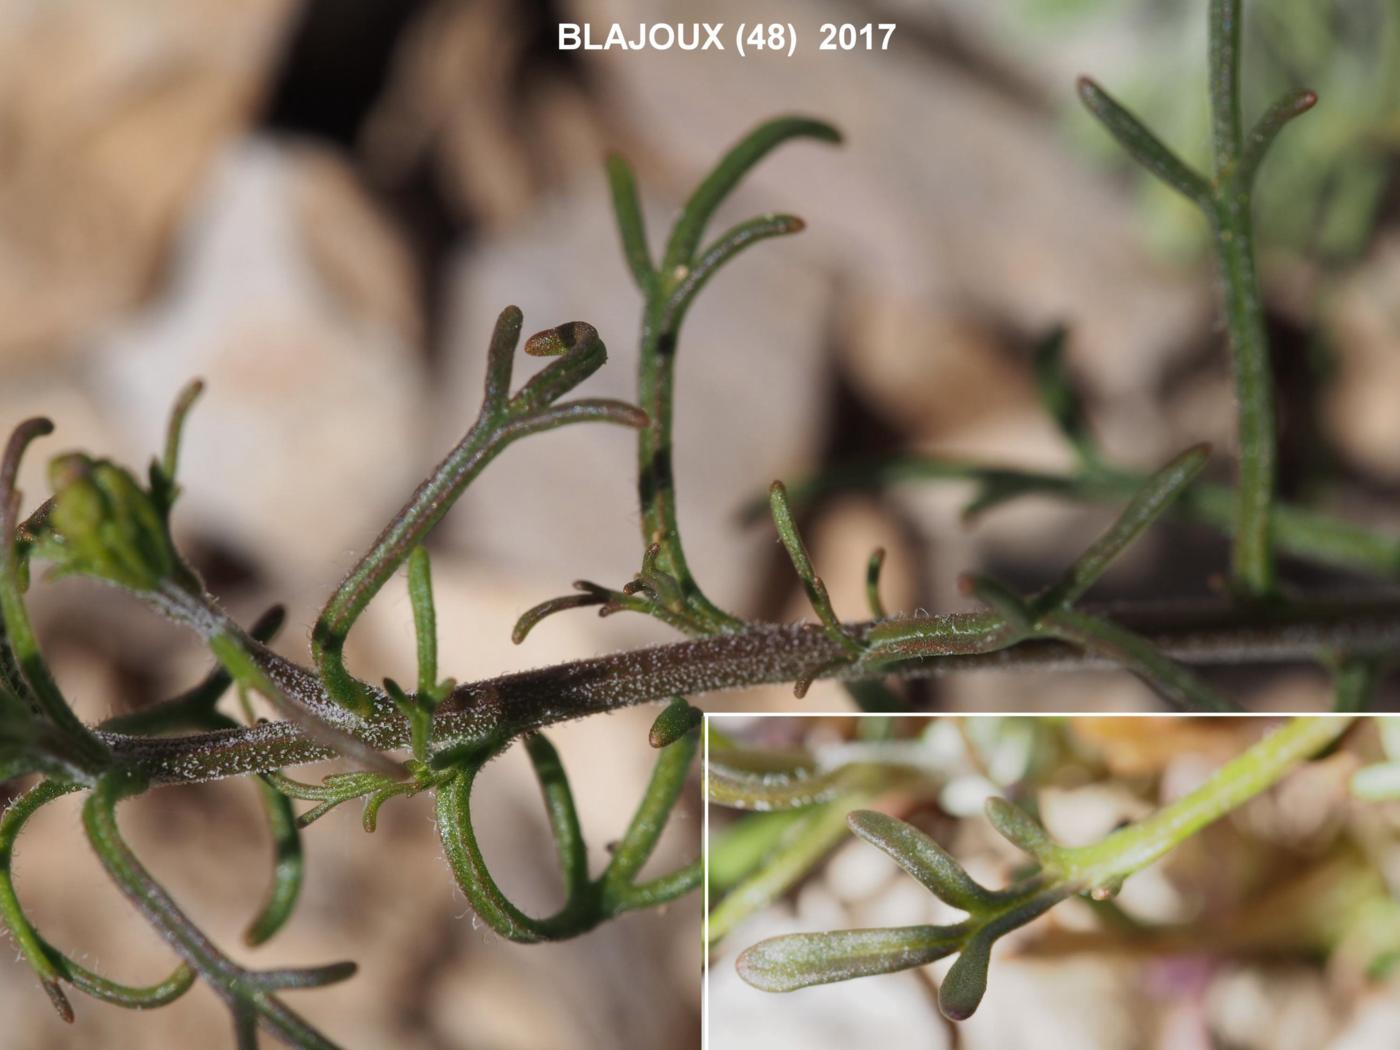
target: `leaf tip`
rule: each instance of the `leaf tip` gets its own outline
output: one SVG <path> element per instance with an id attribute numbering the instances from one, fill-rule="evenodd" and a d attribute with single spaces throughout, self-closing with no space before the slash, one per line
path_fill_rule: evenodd
<path id="1" fill-rule="evenodd" d="M 65 1023 L 72 1024 L 75 1020 L 75 1015 L 71 1003 L 59 984 L 57 980 L 43 980 L 41 983 L 58 1015 Z"/>
<path id="2" fill-rule="evenodd" d="M 783 969 L 774 965 L 772 949 L 781 938 L 770 938 L 753 945 L 740 953 L 734 964 L 739 977 L 751 986 L 762 991 L 773 993 L 787 992 L 802 986 L 783 979 Z"/>

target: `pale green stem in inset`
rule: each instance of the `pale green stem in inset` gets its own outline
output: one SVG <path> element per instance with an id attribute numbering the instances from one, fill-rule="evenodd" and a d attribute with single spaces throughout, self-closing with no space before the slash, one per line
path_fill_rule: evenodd
<path id="1" fill-rule="evenodd" d="M 1326 715 L 1294 718 L 1212 774 L 1200 787 L 1145 819 L 1127 827 L 1090 846 L 1055 850 L 1055 872 L 1066 880 L 1092 887 L 1108 885 L 1142 869 L 1206 826 L 1276 784 L 1284 775 L 1337 740 L 1355 721 L 1350 717 Z"/>

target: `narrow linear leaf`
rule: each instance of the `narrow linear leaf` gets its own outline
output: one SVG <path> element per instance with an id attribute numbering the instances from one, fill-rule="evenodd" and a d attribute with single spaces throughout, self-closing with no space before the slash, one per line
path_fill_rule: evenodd
<path id="1" fill-rule="evenodd" d="M 522 644 L 534 627 L 550 616 L 571 609 L 603 605 L 613 598 L 605 589 L 580 581 L 574 586 L 589 588 L 582 593 L 562 596 L 547 600 L 530 608 L 518 618 L 512 630 L 511 639 L 514 644 Z"/>
<path id="2" fill-rule="evenodd" d="M 588 882 L 587 848 L 583 836 L 571 788 L 558 752 L 543 734 L 532 734 L 525 739 L 525 747 L 542 792 L 547 816 L 554 839 L 568 898 L 575 898 L 586 889 Z"/>
<path id="3" fill-rule="evenodd" d="M 1241 186 L 1251 186 L 1262 162 L 1277 136 L 1289 122 L 1312 109 L 1318 101 L 1318 96 L 1309 89 L 1287 93 L 1272 105 L 1258 120 L 1245 139 L 1235 175 L 1236 179 Z"/>
<path id="4" fill-rule="evenodd" d="M 1110 528 L 1079 557 L 1061 582 L 1048 590 L 1037 602 L 1038 609 L 1047 610 L 1072 605 L 1098 580 L 1118 556 L 1141 535 L 1144 530 L 1161 516 L 1201 472 L 1209 458 L 1210 445 L 1202 444 L 1189 448 L 1151 476 L 1130 501 Z"/>
<path id="5" fill-rule="evenodd" d="M 1065 361 L 1067 329 L 1061 325 L 1053 328 L 1037 342 L 1032 355 L 1033 370 L 1042 405 L 1075 452 L 1081 465 L 1091 468 L 1099 466 L 1100 458 L 1092 436 L 1082 398 L 1070 376 Z"/>
<path id="6" fill-rule="evenodd" d="M 708 223 L 715 210 L 747 173 L 770 152 L 783 143 L 798 138 L 808 138 L 833 144 L 841 142 L 840 133 L 827 122 L 803 117 L 781 117 L 762 123 L 731 148 L 691 196 L 671 234 L 663 259 L 662 270 L 667 272 L 690 262 Z"/>
<path id="7" fill-rule="evenodd" d="M 865 584 L 867 603 L 873 619 L 885 619 L 888 615 L 880 594 L 880 579 L 886 556 L 886 550 L 882 547 L 873 550 L 867 563 Z"/>
<path id="8" fill-rule="evenodd" d="M 1078 80 L 1078 93 L 1083 103 L 1133 158 L 1163 181 L 1203 208 L 1210 207 L 1213 200 L 1211 187 L 1205 178 L 1190 168 L 1135 116 L 1116 101 L 1094 81 L 1086 76 Z"/>
<path id="9" fill-rule="evenodd" d="M 959 955 L 939 986 L 938 1001 L 941 1012 L 950 1020 L 961 1021 L 971 1017 L 984 997 L 987 985 L 991 950 L 995 938 L 985 926 L 972 935 L 963 946 Z"/>
<path id="10" fill-rule="evenodd" d="M 1163 653 L 1147 639 L 1105 618 L 1092 616 L 1075 611 L 1063 609 L 1044 618 L 1041 625 L 1044 634 L 1070 643 L 1120 665 L 1140 677 L 1180 710 L 1225 713 L 1238 713 L 1241 709 L 1238 704 L 1221 695 L 1187 667 Z"/>
<path id="11" fill-rule="evenodd" d="M 764 240 L 798 233 L 805 229 L 805 223 L 798 216 L 771 214 L 753 218 L 728 230 L 703 250 L 693 264 L 685 268 L 680 280 L 668 301 L 662 323 L 665 328 L 677 328 L 695 298 L 714 275 L 736 256 L 750 246 Z"/>
<path id="12" fill-rule="evenodd" d="M 606 167 L 615 215 L 619 230 L 625 258 L 639 288 L 648 292 L 655 281 L 655 271 L 647 244 L 645 226 L 634 175 L 629 164 L 621 155 L 613 154 L 607 158 Z"/>
<path id="13" fill-rule="evenodd" d="M 179 490 L 176 482 L 179 454 L 184 427 L 191 409 L 203 392 L 205 383 L 197 379 L 186 384 L 178 393 L 168 421 L 165 441 L 161 458 L 152 460 L 148 472 L 149 484 L 151 497 L 161 516 L 167 523 Z"/>
<path id="14" fill-rule="evenodd" d="M 828 636 L 853 656 L 859 656 L 863 651 L 861 644 L 846 634 L 831 604 L 824 582 L 816 574 L 808 551 L 789 508 L 785 488 L 781 481 L 775 481 L 770 488 L 770 506 L 779 538 L 787 552 L 794 569 L 804 586 L 810 603 Z"/>
<path id="15" fill-rule="evenodd" d="M 616 845 L 612 858 L 602 878 L 602 885 L 614 912 L 638 906 L 627 890 L 653 853 L 662 833 L 676 806 L 699 747 L 699 732 L 692 730 L 661 749 L 646 789 L 623 836 Z"/>

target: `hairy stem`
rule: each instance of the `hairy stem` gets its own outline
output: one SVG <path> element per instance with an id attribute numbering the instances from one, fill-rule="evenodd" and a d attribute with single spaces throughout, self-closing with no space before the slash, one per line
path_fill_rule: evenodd
<path id="1" fill-rule="evenodd" d="M 922 646 L 930 655 L 877 667 L 852 660 L 820 625 L 755 624 L 730 634 L 625 652 L 459 685 L 434 713 L 434 739 L 444 746 L 492 747 L 530 731 L 614 709 L 727 689 L 796 681 L 822 667 L 821 677 L 849 680 L 880 674 L 914 677 L 978 668 L 1074 668 L 1114 666 L 1061 641 L 1033 640 L 995 651 L 968 651 L 963 639 L 985 633 L 998 621 L 993 613 L 956 614 L 846 625 L 852 638 Z M 1202 664 L 1301 662 L 1339 651 L 1360 655 L 1386 652 L 1400 645 L 1400 601 L 1385 598 L 1318 601 L 1272 609 L 1239 609 L 1223 604 L 1133 605 L 1102 611 L 1173 659 Z M 104 732 L 101 738 L 121 757 L 139 764 L 155 782 L 170 783 L 218 779 L 330 758 L 334 751 L 309 739 L 299 727 L 287 722 L 270 722 L 254 727 L 157 740 Z M 311 707 L 330 705 L 318 676 L 258 646 L 251 651 L 284 692 Z M 380 751 L 408 744 L 408 722 L 385 700 L 375 704 L 376 715 L 353 725 L 353 734 Z"/>
<path id="2" fill-rule="evenodd" d="M 1240 464 L 1236 498 L 1232 561 L 1235 582 L 1246 594 L 1263 597 L 1275 589 L 1272 514 L 1276 483 L 1276 443 L 1273 377 L 1254 255 L 1250 196 L 1248 191 L 1233 187 L 1222 192 L 1210 216 L 1213 231 L 1236 386 Z"/>

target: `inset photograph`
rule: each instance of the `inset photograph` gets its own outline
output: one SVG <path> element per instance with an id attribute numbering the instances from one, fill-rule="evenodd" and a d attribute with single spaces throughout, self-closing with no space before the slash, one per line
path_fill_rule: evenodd
<path id="1" fill-rule="evenodd" d="M 1296 717 L 732 716 L 706 719 L 707 1032 L 710 1050 L 844 1050 L 848 1048 L 1145 1050 L 1391 1048 L 1400 1036 L 1400 720 L 1329 715 Z"/>

